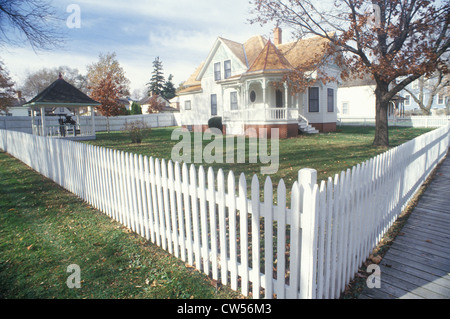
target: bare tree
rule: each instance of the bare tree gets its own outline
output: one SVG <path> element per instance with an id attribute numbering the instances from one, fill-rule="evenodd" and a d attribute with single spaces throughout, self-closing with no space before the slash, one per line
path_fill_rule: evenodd
<path id="1" fill-rule="evenodd" d="M 56 10 L 52 6 L 50 0 L 0 0 L 0 45 L 7 43 L 18 45 L 22 45 L 28 42 L 34 50 L 41 49 L 48 49 L 59 46 L 63 41 L 63 35 L 61 25 L 62 17 L 58 17 Z"/>
<path id="2" fill-rule="evenodd" d="M 439 94 L 443 94 L 445 97 L 445 92 L 446 88 L 450 85 L 450 78 L 448 74 L 444 74 L 442 70 L 438 69 L 432 76 L 428 78 L 423 76 L 416 80 L 417 84 L 417 91 L 414 90 L 408 87 L 405 88 L 405 91 L 409 93 L 413 100 L 414 100 L 425 115 L 431 115 L 431 107 L 433 106 L 435 99 Z"/>
<path id="3" fill-rule="evenodd" d="M 31 99 L 46 88 L 57 79 L 60 73 L 64 80 L 77 88 L 83 92 L 87 94 L 87 76 L 81 75 L 77 69 L 66 66 L 59 66 L 61 67 L 49 68 L 45 68 L 32 72 L 28 73 L 24 82 L 20 88 L 24 97 Z"/>
<path id="4" fill-rule="evenodd" d="M 330 41 L 329 55 L 335 55 L 337 64 L 342 68 L 341 78 L 345 78 L 352 74 L 357 74 L 362 77 L 366 73 L 370 73 L 376 83 L 376 130 L 373 145 L 389 147 L 388 120 L 388 106 L 392 98 L 409 84 L 424 75 L 430 76 L 445 59 L 450 46 L 450 41 L 448 29 L 450 22 L 450 6 L 448 1 L 410 0 L 335 0 L 332 4 L 328 1 L 298 0 L 251 0 L 254 18 L 250 22 L 264 24 L 271 23 L 291 28 L 298 39 L 310 35 L 315 35 Z"/>

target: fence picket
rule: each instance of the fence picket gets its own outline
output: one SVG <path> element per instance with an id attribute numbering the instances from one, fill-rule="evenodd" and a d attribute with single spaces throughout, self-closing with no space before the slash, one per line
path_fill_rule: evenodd
<path id="1" fill-rule="evenodd" d="M 182 175 L 183 177 L 182 186 L 184 209 L 184 217 L 186 236 L 185 234 L 187 253 L 187 259 L 189 264 L 192 265 L 194 260 L 193 255 L 192 231 L 191 212 L 190 204 L 189 187 L 189 181 L 188 177 L 189 175 L 189 171 L 186 163 L 183 163 L 182 168 Z"/>
<path id="2" fill-rule="evenodd" d="M 178 231 L 178 237 L 180 254 L 181 260 L 186 261 L 186 248 L 185 231 L 183 209 L 182 185 L 181 168 L 179 162 L 175 162 L 175 186 L 177 206 L 177 213 L 179 230 Z"/>
<path id="3" fill-rule="evenodd" d="M 292 299 L 297 299 L 299 296 L 298 289 L 299 291 L 300 270 L 301 242 L 300 224 L 301 204 L 301 193 L 298 181 L 295 181 L 292 187 L 291 194 L 291 228 L 290 232 L 291 244 L 290 250 L 289 281 L 289 286 L 288 291 L 287 298 Z"/>
<path id="4" fill-rule="evenodd" d="M 135 173 L 136 191 L 135 196 L 137 204 L 137 208 L 139 225 L 139 234 L 143 237 L 145 237 L 144 213 L 143 206 L 143 198 L 144 189 L 142 188 L 143 184 L 142 173 L 142 166 L 143 162 L 142 155 L 135 154 L 134 159 L 135 169 Z"/>
<path id="5" fill-rule="evenodd" d="M 177 231 L 178 227 L 176 209 L 176 199 L 174 183 L 175 178 L 174 177 L 174 169 L 173 162 L 170 160 L 168 163 L 168 184 L 170 204 L 171 231 L 171 235 L 173 246 L 173 252 L 175 257 L 179 258 L 179 240 Z"/>
<path id="6" fill-rule="evenodd" d="M 192 225 L 193 237 L 193 246 L 195 261 L 195 265 L 198 270 L 201 270 L 201 247 L 199 215 L 199 211 L 197 189 L 197 173 L 194 165 L 192 163 L 190 166 L 190 184 L 189 191 L 191 198 Z"/>
<path id="7" fill-rule="evenodd" d="M 154 226 L 153 225 L 154 228 L 156 243 L 159 246 L 161 246 L 161 236 L 160 221 L 158 211 L 158 202 L 157 191 L 156 180 L 155 159 L 152 157 L 150 157 L 150 185 L 151 191 L 152 197 L 151 195 L 152 201 L 152 211 Z"/>
<path id="8" fill-rule="evenodd" d="M 168 252 L 173 255 L 173 242 L 171 224 L 170 203 L 169 199 L 168 180 L 167 167 L 166 160 L 162 159 L 161 162 L 161 186 L 162 196 L 164 211 L 164 218 L 165 222 L 164 226 L 168 248 Z"/>
<path id="9" fill-rule="evenodd" d="M 142 211 L 143 227 L 143 231 L 142 235 L 148 240 L 150 240 L 149 225 L 149 219 L 147 195 L 147 179 L 146 179 L 148 168 L 148 164 L 146 168 L 147 158 L 140 155 L 139 158 L 139 176 L 141 184 L 140 202 L 142 206 Z"/>
<path id="10" fill-rule="evenodd" d="M 167 237 L 165 223 L 164 207 L 163 196 L 162 184 L 161 167 L 161 162 L 159 159 L 155 159 L 155 186 L 157 205 L 157 212 L 159 223 L 159 228 L 161 239 L 161 247 L 165 250 L 167 250 Z"/>
<path id="11" fill-rule="evenodd" d="M 228 261 L 227 252 L 227 225 L 226 221 L 227 217 L 226 215 L 225 194 L 225 182 L 223 170 L 219 169 L 217 176 L 217 191 L 216 202 L 218 205 L 218 213 L 219 235 L 219 252 L 220 260 L 221 280 L 222 284 L 227 285 L 228 270 L 227 259 Z"/>
<path id="12" fill-rule="evenodd" d="M 270 300 L 273 296 L 273 192 L 272 183 L 270 177 L 268 176 L 265 181 L 264 188 L 264 203 L 263 207 L 264 221 L 264 247 L 265 269 L 265 298 Z"/>
<path id="13" fill-rule="evenodd" d="M 252 249 L 252 292 L 253 298 L 258 299 L 260 298 L 260 216 L 259 212 L 260 206 L 259 182 L 257 177 L 255 174 L 252 179 L 251 190 L 251 202 L 252 212 L 251 227 L 252 231 L 251 235 Z"/>
<path id="14" fill-rule="evenodd" d="M 276 264 L 277 266 L 277 283 L 275 292 L 278 299 L 284 299 L 286 295 L 285 291 L 286 257 L 286 193 L 286 189 L 285 184 L 283 179 L 281 179 L 278 185 L 277 190 L 277 205 L 276 209 L 277 221 L 277 254 L 276 252 L 277 260 Z"/>
<path id="15" fill-rule="evenodd" d="M 150 174 L 151 174 L 150 169 L 149 159 L 146 155 L 144 158 L 144 170 L 146 189 L 146 200 L 143 202 L 146 202 L 147 208 L 147 212 L 148 226 L 147 231 L 149 232 L 148 236 L 152 243 L 155 243 L 155 232 L 156 232 L 155 228 L 153 208 L 153 200 L 151 187 Z"/>
<path id="16" fill-rule="evenodd" d="M 198 173 L 198 193 L 200 214 L 201 246 L 201 253 L 203 264 L 203 272 L 209 275 L 209 258 L 208 237 L 209 232 L 207 224 L 207 213 L 206 176 L 203 166 L 200 166 Z"/>
<path id="17" fill-rule="evenodd" d="M 240 272 L 241 280 L 241 286 L 243 296 L 248 296 L 249 288 L 249 271 L 248 260 L 249 256 L 248 249 L 248 231 L 249 233 L 248 224 L 248 210 L 247 189 L 247 185 L 245 176 L 242 172 L 239 179 L 239 199 L 238 199 L 240 230 L 240 239 L 239 243 L 240 255 L 241 268 Z"/>
<path id="18" fill-rule="evenodd" d="M 217 229 L 216 206 L 216 200 L 215 181 L 213 169 L 209 166 L 208 173 L 208 188 L 207 193 L 209 204 L 209 213 L 211 241 L 210 246 L 211 244 L 211 251 L 210 256 L 212 272 L 212 277 L 214 280 L 218 280 L 218 248 Z"/>
<path id="19" fill-rule="evenodd" d="M 230 271 L 231 289 L 237 290 L 238 280 L 237 250 L 237 236 L 236 232 L 237 228 L 236 213 L 236 205 L 235 182 L 235 178 L 234 174 L 231 170 L 228 175 L 226 202 L 228 206 L 229 232 L 229 243 Z"/>

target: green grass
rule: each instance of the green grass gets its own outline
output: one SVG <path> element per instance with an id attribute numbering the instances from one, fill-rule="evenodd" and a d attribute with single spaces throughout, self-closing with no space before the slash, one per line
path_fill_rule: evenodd
<path id="1" fill-rule="evenodd" d="M 0 151 L 0 299 L 36 298 L 40 299 L 117 298 L 172 298 L 186 299 L 193 298 L 236 298 L 241 296 L 225 287 L 214 287 L 210 279 L 146 240 L 136 235 L 49 180 L 32 170 L 22 163 Z M 72 264 L 80 265 L 81 272 L 81 289 L 68 288 L 66 282 L 71 273 L 67 273 L 67 267 Z"/>
<path id="2" fill-rule="evenodd" d="M 342 126 L 336 132 L 316 135 L 301 135 L 296 138 L 280 139 L 279 170 L 274 174 L 269 175 L 275 187 L 282 177 L 288 189 L 288 191 L 297 178 L 298 172 L 301 168 L 315 168 L 318 172 L 318 180 L 326 180 L 329 176 L 333 177 L 342 171 L 386 151 L 385 148 L 372 146 L 375 131 L 373 127 L 360 127 Z M 171 141 L 171 135 L 175 127 L 153 129 L 143 140 L 142 144 L 132 144 L 127 132 L 98 133 L 95 141 L 87 142 L 91 144 L 168 160 L 171 159 L 171 150 L 180 140 Z M 234 172 L 237 178 L 240 173 L 244 173 L 248 182 L 251 182 L 252 175 L 257 174 L 261 183 L 263 183 L 267 175 L 262 175 L 260 171 L 261 167 L 266 167 L 270 164 L 262 164 L 258 158 L 258 163 L 249 163 L 248 157 L 249 143 L 255 142 L 246 138 L 246 163 L 227 163 L 224 158 L 223 163 L 201 164 L 207 167 L 211 166 L 217 174 L 219 168 L 223 169 L 226 175 L 230 169 Z M 427 132 L 433 129 L 418 128 L 390 127 L 390 141 L 391 147 L 397 146 L 407 141 Z M 200 151 L 195 146 L 192 136 L 192 153 Z M 212 141 L 204 140 L 202 149 Z"/>

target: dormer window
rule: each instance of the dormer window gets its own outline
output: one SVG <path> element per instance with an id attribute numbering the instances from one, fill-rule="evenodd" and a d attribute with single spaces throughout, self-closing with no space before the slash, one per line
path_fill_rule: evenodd
<path id="1" fill-rule="evenodd" d="M 228 60 L 224 62 L 224 78 L 227 79 L 231 77 L 231 60 Z"/>
<path id="2" fill-rule="evenodd" d="M 220 81 L 221 79 L 221 63 L 219 62 L 214 64 L 214 77 L 215 81 Z"/>

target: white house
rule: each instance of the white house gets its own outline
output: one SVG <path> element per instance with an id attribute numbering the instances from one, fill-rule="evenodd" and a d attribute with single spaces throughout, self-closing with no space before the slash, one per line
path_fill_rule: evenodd
<path id="1" fill-rule="evenodd" d="M 161 111 L 162 113 L 169 112 L 177 112 L 179 111 L 171 106 L 171 102 L 165 98 L 159 95 L 156 98 L 158 103 L 163 104 L 164 106 L 163 110 Z M 152 98 L 152 96 L 147 96 L 138 102 L 141 106 L 142 110 L 142 114 L 149 114 L 148 110 L 150 105 L 150 102 Z"/>
<path id="2" fill-rule="evenodd" d="M 337 114 L 339 119 L 375 119 L 376 104 L 375 93 L 376 84 L 374 80 L 369 77 L 350 79 L 343 82 L 339 85 L 337 96 Z M 400 117 L 404 115 L 404 98 L 398 95 L 397 95 L 390 101 L 388 112 L 388 117 L 391 118 Z"/>
<path id="3" fill-rule="evenodd" d="M 178 92 L 182 126 L 197 131 L 204 131 L 208 126 L 208 120 L 213 117 L 221 116 L 225 133 L 238 135 L 250 132 L 248 128 L 254 128 L 258 134 L 258 128 L 267 128 L 270 134 L 270 128 L 280 128 L 279 135 L 283 138 L 297 136 L 300 128 L 304 131 L 313 132 L 327 132 L 336 130 L 337 115 L 335 106 L 337 87 L 337 82 L 325 83 L 314 80 L 317 73 L 311 72 L 312 85 L 303 93 L 296 93 L 290 84 L 285 80 L 285 76 L 297 68 L 310 63 L 312 59 L 322 59 L 330 42 L 318 37 L 282 44 L 282 30 L 276 27 L 273 42 L 260 36 L 254 36 L 242 44 L 219 37 L 215 42 L 206 59 L 184 84 L 184 89 Z M 324 66 L 324 71 L 337 78 L 340 72 L 339 68 L 333 63 L 329 63 Z"/>
<path id="4" fill-rule="evenodd" d="M 337 93 L 337 113 L 339 118 L 343 117 L 346 118 L 366 118 L 375 119 L 375 94 L 374 94 L 376 85 L 375 81 L 369 76 L 362 78 L 351 78 L 340 83 Z"/>

